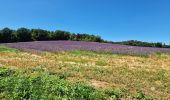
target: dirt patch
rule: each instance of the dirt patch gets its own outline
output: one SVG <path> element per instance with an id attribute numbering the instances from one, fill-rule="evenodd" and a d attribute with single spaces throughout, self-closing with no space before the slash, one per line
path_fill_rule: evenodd
<path id="1" fill-rule="evenodd" d="M 92 80 L 91 83 L 91 85 L 96 87 L 97 88 L 104 88 L 108 86 L 109 84 L 109 83 L 102 81 Z"/>

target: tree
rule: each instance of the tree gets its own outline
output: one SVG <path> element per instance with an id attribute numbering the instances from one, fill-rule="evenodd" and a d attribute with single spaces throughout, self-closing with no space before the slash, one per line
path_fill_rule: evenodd
<path id="1" fill-rule="evenodd" d="M 3 42 L 3 36 L 1 30 L 0 33 L 0 43 Z"/>
<path id="2" fill-rule="evenodd" d="M 33 40 L 31 38 L 31 31 L 29 29 L 25 28 L 19 28 L 16 32 L 18 40 L 18 41 L 22 42 L 29 41 Z M 14 35 L 15 37 L 15 34 Z"/>
<path id="3" fill-rule="evenodd" d="M 50 40 L 50 32 L 49 32 L 45 30 L 39 29 L 32 29 L 31 31 L 32 35 L 32 39 L 37 41 Z"/>
<path id="4" fill-rule="evenodd" d="M 73 34 L 70 34 L 69 40 L 73 40 L 73 41 L 77 40 L 77 35 L 75 33 L 71 33 Z"/>
<path id="5" fill-rule="evenodd" d="M 18 42 L 19 40 L 18 35 L 17 37 L 17 32 L 15 31 L 13 31 L 11 35 L 11 42 Z"/>
<path id="6" fill-rule="evenodd" d="M 0 41 L 5 42 L 12 42 L 11 37 L 13 32 L 14 31 L 8 28 L 3 28 L 5 29 L 2 29 L 0 33 L 1 33 L 1 38 L 2 40 Z"/>
<path id="7" fill-rule="evenodd" d="M 157 42 L 155 46 L 158 47 L 163 47 L 163 44 L 159 42 Z"/>
<path id="8" fill-rule="evenodd" d="M 55 31 L 52 35 L 52 39 L 55 40 L 69 40 L 70 38 L 70 34 L 71 36 L 70 32 L 63 31 L 59 30 Z"/>
<path id="9" fill-rule="evenodd" d="M 99 36 L 95 36 L 94 42 L 103 42 L 104 40 Z"/>

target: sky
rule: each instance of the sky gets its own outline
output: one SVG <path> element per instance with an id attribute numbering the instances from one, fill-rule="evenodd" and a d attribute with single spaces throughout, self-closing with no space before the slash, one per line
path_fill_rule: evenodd
<path id="1" fill-rule="evenodd" d="M 15 29 L 22 27 L 31 28 L 40 28 L 54 31 L 55 30 L 63 30 L 78 33 L 85 33 L 99 35 L 106 40 L 117 41 L 133 40 L 137 40 L 151 42 L 161 42 L 165 43 L 170 44 L 170 0 L 0 0 L 0 29 L 7 27 Z"/>

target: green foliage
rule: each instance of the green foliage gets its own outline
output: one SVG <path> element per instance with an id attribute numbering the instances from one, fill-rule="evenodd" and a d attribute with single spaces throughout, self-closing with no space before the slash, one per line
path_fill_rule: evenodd
<path id="1" fill-rule="evenodd" d="M 166 48 L 170 48 L 170 45 L 167 45 L 160 42 L 154 43 L 145 42 L 134 40 L 128 40 L 130 41 L 116 42 L 110 42 L 108 43 L 121 44 L 135 46 L 140 46 L 149 47 L 153 47 Z"/>
<path id="2" fill-rule="evenodd" d="M 170 48 L 170 45 L 167 45 L 159 42 L 155 43 L 144 42 L 140 41 L 132 40 L 119 42 L 115 42 L 103 40 L 100 36 L 93 35 L 87 34 L 72 33 L 65 31 L 59 30 L 52 32 L 54 31 L 50 31 L 39 29 L 30 29 L 32 30 L 25 28 L 19 28 L 17 31 L 9 29 L 10 28 L 5 28 L 1 30 L 0 31 L 0 43 L 15 42 L 20 42 L 33 41 L 37 41 L 54 40 L 67 40 L 80 41 L 95 42 L 110 43 L 117 44 L 121 44 L 135 46 L 153 47 L 168 48 Z"/>
<path id="3" fill-rule="evenodd" d="M 50 40 L 50 33 L 48 31 L 40 29 L 32 29 L 31 31 L 32 37 L 32 39 L 36 41 L 37 39 L 37 41 Z"/>
<path id="4" fill-rule="evenodd" d="M 18 42 L 19 41 L 19 37 L 17 33 L 16 32 L 15 30 L 11 35 L 11 42 Z"/>
<path id="5" fill-rule="evenodd" d="M 53 75 L 49 75 L 48 73 L 36 73 L 36 72 L 29 75 L 24 73 L 14 72 L 8 69 L 0 68 L 0 79 L 1 77 L 0 84 L 0 94 L 3 95 L 4 98 L 2 99 L 12 99 L 16 100 L 21 99 L 28 99 L 32 100 L 43 99 L 45 100 L 50 99 L 55 99 L 78 100 L 76 99 L 82 100 L 86 99 L 90 100 L 99 99 L 106 99 L 109 97 L 101 91 L 96 90 L 93 88 L 89 86 L 85 85 L 81 83 L 71 83 L 65 80 L 59 78 Z"/>
<path id="6" fill-rule="evenodd" d="M 70 33 L 65 31 L 58 30 L 54 32 L 51 37 L 53 40 L 69 40 L 71 34 Z"/>
<path id="7" fill-rule="evenodd" d="M 19 50 L 18 49 L 10 48 L 6 47 L 2 45 L 0 45 L 0 52 L 19 52 Z"/>
<path id="8" fill-rule="evenodd" d="M 31 31 L 29 29 L 23 28 L 19 28 L 16 32 L 18 39 L 18 41 L 22 42 L 27 41 L 31 41 L 32 40 L 31 37 Z"/>
<path id="9" fill-rule="evenodd" d="M 32 73 L 24 72 L 19 72 L 0 67 L 0 98 L 3 99 L 17 100 L 21 99 L 32 100 L 40 100 L 38 99 L 45 100 L 57 100 L 106 100 L 113 98 L 111 99 L 115 100 L 119 100 L 122 98 L 135 98 L 139 100 L 153 100 L 151 99 L 146 97 L 143 92 L 138 92 L 136 96 L 132 96 L 128 95 L 126 97 L 126 92 L 119 90 L 97 90 L 90 86 L 86 85 L 83 83 L 71 83 L 54 75 L 51 75 L 46 72 L 38 71 L 33 71 Z"/>
<path id="10" fill-rule="evenodd" d="M 0 32 L 0 42 L 3 42 L 3 35 L 1 31 Z"/>
<path id="11" fill-rule="evenodd" d="M 12 42 L 12 38 L 11 40 L 12 36 L 13 30 L 12 30 L 8 28 L 5 28 L 1 30 L 0 29 L 1 39 L 0 41 L 3 42 Z"/>
<path id="12" fill-rule="evenodd" d="M 136 94 L 136 98 L 139 100 L 154 100 L 152 98 L 148 97 L 141 91 L 140 91 Z"/>
<path id="13" fill-rule="evenodd" d="M 87 34 L 76 34 L 78 35 L 74 36 L 74 40 L 79 41 L 84 41 L 97 42 L 102 42 L 103 41 L 100 36 L 91 35 Z"/>
<path id="14" fill-rule="evenodd" d="M 1 44 L 3 41 L 4 43 L 11 42 L 22 42 L 33 41 L 37 41 L 54 40 L 69 40 L 84 41 L 97 42 L 101 42 L 103 41 L 100 36 L 91 35 L 87 34 L 77 34 L 64 31 L 58 30 L 54 32 L 53 31 L 49 31 L 40 29 L 30 29 L 32 30 L 25 28 L 19 28 L 17 31 L 9 29 L 10 28 L 5 28 L 1 30 L 0 31 L 0 40 Z"/>
<path id="15" fill-rule="evenodd" d="M 3 78 L 1 77 L 6 77 L 10 76 L 14 74 L 14 71 L 6 69 L 7 68 L 0 68 L 0 77 Z"/>

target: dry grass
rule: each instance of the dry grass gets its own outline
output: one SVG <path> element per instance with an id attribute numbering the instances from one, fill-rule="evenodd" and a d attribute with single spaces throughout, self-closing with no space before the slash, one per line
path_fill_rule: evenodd
<path id="1" fill-rule="evenodd" d="M 84 52 L 77 51 L 73 52 L 51 53 L 38 53 L 38 54 L 22 52 L 0 52 L 0 64 L 11 68 L 15 68 L 28 71 L 40 69 L 47 71 L 51 74 L 55 74 L 70 81 L 74 82 L 79 81 L 83 81 L 88 83 L 98 88 L 117 88 L 121 89 L 123 88 L 127 89 L 130 93 L 134 93 L 139 90 L 144 91 L 147 95 L 158 98 L 158 97 L 162 97 L 166 99 L 170 97 L 170 55 L 162 54 L 158 55 L 151 55 L 147 57 L 134 56 L 122 55 L 101 54 L 89 52 Z"/>

